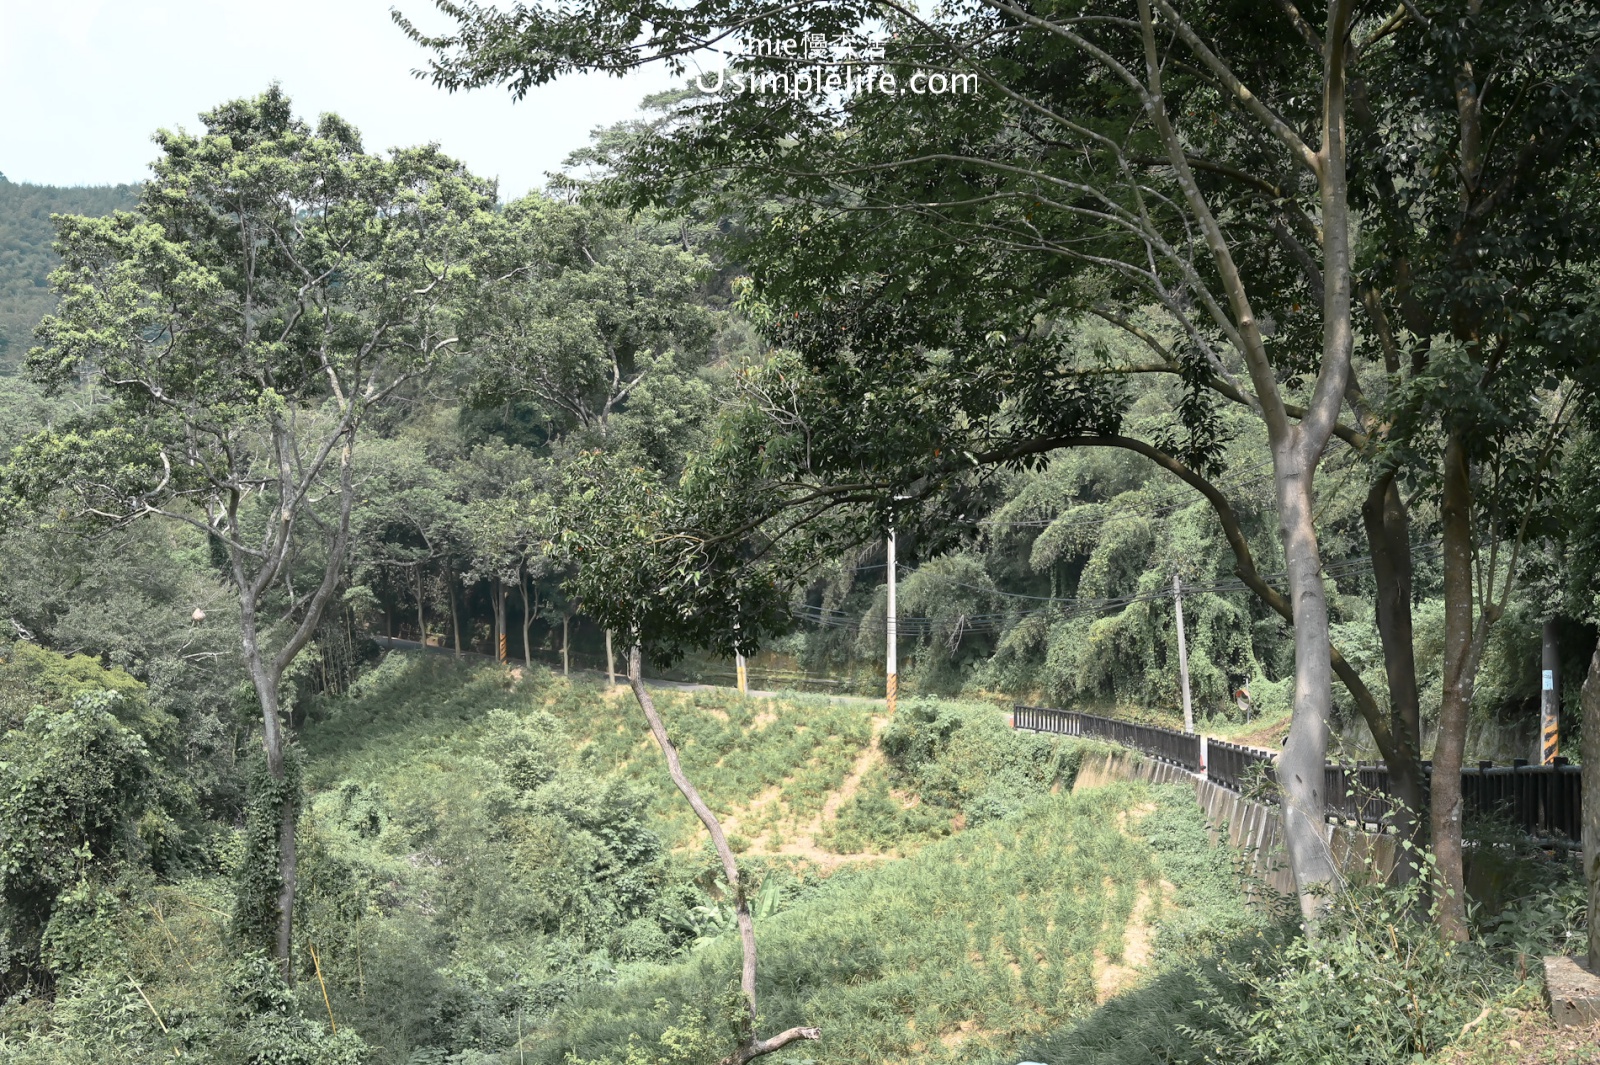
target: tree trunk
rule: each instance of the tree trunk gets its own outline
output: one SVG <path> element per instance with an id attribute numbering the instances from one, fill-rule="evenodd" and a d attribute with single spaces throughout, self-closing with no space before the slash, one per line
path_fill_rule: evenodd
<path id="1" fill-rule="evenodd" d="M 1548 765 L 1559 755 L 1560 741 L 1560 668 L 1557 618 L 1551 617 L 1543 622 L 1541 637 L 1541 718 L 1537 764 Z"/>
<path id="2" fill-rule="evenodd" d="M 1161 86 L 1167 26 L 1157 29 L 1151 0 L 1139 0 L 1138 8 L 1148 86 L 1146 112 L 1166 151 L 1185 198 L 1210 251 L 1232 315 L 1236 339 L 1253 383 L 1270 444 L 1295 637 L 1295 678 L 1292 726 L 1278 765 L 1285 837 L 1303 917 L 1311 930 L 1328 892 L 1341 883 L 1325 834 L 1324 766 L 1332 704 L 1329 628 L 1313 512 L 1312 479 L 1343 407 L 1350 379 L 1353 330 L 1351 311 L 1352 252 L 1345 163 L 1345 79 L 1353 4 L 1331 1 L 1323 37 L 1322 140 L 1315 153 L 1276 118 L 1263 118 L 1274 137 L 1285 141 L 1316 174 L 1321 211 L 1322 249 L 1322 329 L 1320 363 L 1312 396 L 1296 424 L 1292 421 L 1245 282 L 1225 234 L 1192 172 L 1188 147 L 1171 124 Z M 1171 20 L 1198 55 L 1203 43 L 1179 20 Z"/>
<path id="3" fill-rule="evenodd" d="M 1588 913 L 1600 915 L 1600 771 L 1595 771 L 1600 765 L 1600 643 L 1598 641 L 1581 692 L 1582 724 L 1582 755 L 1585 768 L 1582 779 L 1583 843 L 1584 870 L 1588 886 Z M 1589 937 L 1588 964 L 1592 972 L 1600 972 L 1600 934 L 1592 930 Z"/>
<path id="4" fill-rule="evenodd" d="M 562 621 L 562 668 L 564 677 L 570 676 L 569 659 L 569 636 L 570 614 L 564 614 Z"/>
<path id="5" fill-rule="evenodd" d="M 427 637 L 421 568 L 420 561 L 414 565 L 414 588 L 417 601 L 417 614 L 419 637 L 419 644 L 424 650 L 427 645 Z"/>
<path id="6" fill-rule="evenodd" d="M 1394 822 L 1398 836 L 1420 848 L 1427 815 L 1427 790 L 1421 762 L 1420 700 L 1414 652 L 1412 608 L 1412 571 L 1408 513 L 1391 474 L 1385 476 L 1370 491 L 1362 510 L 1376 586 L 1375 619 L 1380 638 L 1389 693 L 1388 721 L 1389 727 L 1388 749 L 1382 752 L 1389 771 L 1389 788 L 1399 805 Z M 1419 851 L 1413 850 L 1395 865 L 1395 880 L 1404 883 L 1419 874 Z"/>
<path id="7" fill-rule="evenodd" d="M 612 636 L 612 632 L 608 627 L 605 631 L 605 643 L 607 666 L 608 684 L 614 687 L 616 682 Z"/>
<path id="8" fill-rule="evenodd" d="M 1437 921 L 1444 935 L 1459 942 L 1467 939 L 1463 866 L 1461 767 L 1464 755 L 1465 730 L 1475 681 L 1473 566 L 1470 481 L 1463 429 L 1450 429 L 1443 457 L 1441 504 L 1445 630 L 1444 639 L 1443 689 L 1438 736 L 1433 756 L 1431 820 L 1439 892 Z"/>
<path id="9" fill-rule="evenodd" d="M 461 618 L 457 608 L 454 575 L 447 570 L 445 577 L 454 647 L 454 655 L 458 660 L 462 655 L 461 628 Z"/>
<path id="10" fill-rule="evenodd" d="M 530 632 L 534 612 L 537 602 L 537 591 L 535 587 L 530 595 L 529 586 L 530 582 L 525 575 L 519 582 L 519 588 L 524 606 L 524 613 L 521 630 L 525 667 L 531 670 L 533 664 L 531 651 Z"/>
<path id="11" fill-rule="evenodd" d="M 1329 846 L 1326 825 L 1325 765 L 1331 713 L 1332 685 L 1327 607 L 1313 517 L 1310 463 L 1295 471 L 1294 455 L 1281 455 L 1275 465 L 1281 534 L 1287 566 L 1289 595 L 1293 605 L 1295 657 L 1293 712 L 1289 734 L 1277 762 L 1285 840 L 1303 917 L 1309 926 L 1314 925 L 1329 893 L 1343 884 Z M 1292 442 L 1277 450 L 1296 452 Z"/>
<path id="12" fill-rule="evenodd" d="M 286 739 L 280 718 L 281 708 L 278 693 L 278 681 L 261 650 L 257 628 L 256 604 L 248 594 L 241 597 L 241 622 L 242 642 L 247 666 L 262 714 L 264 751 L 269 774 L 277 784 L 283 785 L 287 778 Z M 293 971 L 290 963 L 297 868 L 296 842 L 297 796 L 285 793 L 278 829 L 278 863 L 279 869 L 278 926 L 275 944 L 275 954 L 286 982 L 293 983 Z"/>
<path id="13" fill-rule="evenodd" d="M 742 1025 L 736 1051 L 723 1061 L 728 1065 L 740 1065 L 799 1039 L 815 1040 L 821 1038 L 818 1028 L 792 1028 L 767 1040 L 758 1039 L 755 1034 L 757 1019 L 757 953 L 753 922 L 744 885 L 736 859 L 718 819 L 683 772 L 677 752 L 643 682 L 641 649 L 636 642 L 628 653 L 628 680 L 667 763 L 672 780 L 709 833 L 735 904 L 736 920 L 742 948 L 741 987 L 745 1001 L 746 1017 Z"/>
<path id="14" fill-rule="evenodd" d="M 279 924 L 276 947 L 278 956 L 281 960 L 286 982 L 293 986 L 294 974 L 291 959 L 294 909 L 297 889 L 297 832 L 298 794 L 287 794 L 281 810 L 279 829 L 279 873 L 280 877 L 279 908 Z M 281 783 L 284 779 L 282 765 L 273 777 Z"/>
<path id="15" fill-rule="evenodd" d="M 1343 885 L 1329 846 L 1325 813 L 1325 765 L 1332 705 L 1329 621 L 1314 517 L 1313 479 L 1349 390 L 1353 341 L 1352 298 L 1352 254 L 1345 163 L 1345 77 L 1351 4 L 1329 4 L 1325 41 L 1321 147 L 1315 157 L 1323 231 L 1321 363 L 1312 398 L 1297 426 L 1289 428 L 1282 406 L 1267 419 L 1289 593 L 1294 616 L 1295 678 L 1292 724 L 1278 765 L 1286 843 L 1307 930 L 1312 930 L 1329 892 Z M 1267 384 L 1278 395 L 1263 348 L 1250 366 L 1259 393 Z M 1243 322 L 1252 338 L 1260 338 L 1253 316 Z"/>
<path id="16" fill-rule="evenodd" d="M 502 580 L 497 577 L 493 580 L 492 593 L 493 597 L 496 647 L 495 654 L 497 662 L 504 664 L 508 662 L 508 645 L 506 604 L 508 593 Z"/>

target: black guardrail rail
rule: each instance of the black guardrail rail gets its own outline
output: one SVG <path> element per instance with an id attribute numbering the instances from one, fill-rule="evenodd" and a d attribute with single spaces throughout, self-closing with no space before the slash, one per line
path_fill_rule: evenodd
<path id="1" fill-rule="evenodd" d="M 1060 709 L 1017 705 L 1013 712 L 1014 728 L 1059 735 L 1095 738 L 1118 744 L 1205 776 L 1216 784 L 1267 802 L 1277 801 L 1273 752 L 1200 735 Z M 1537 838 L 1577 842 L 1582 839 L 1581 769 L 1558 757 L 1551 765 L 1529 765 L 1521 760 L 1507 767 L 1484 761 L 1462 771 L 1462 788 L 1465 813 L 1506 818 Z M 1328 763 L 1325 767 L 1325 814 L 1331 819 L 1380 828 L 1393 822 L 1397 805 L 1390 792 L 1387 767 L 1379 763 Z M 1425 778 L 1431 778 L 1432 764 L 1424 762 Z"/>

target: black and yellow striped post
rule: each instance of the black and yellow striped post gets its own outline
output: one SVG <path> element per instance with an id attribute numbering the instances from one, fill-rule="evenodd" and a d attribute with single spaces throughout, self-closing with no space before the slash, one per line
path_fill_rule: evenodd
<path id="1" fill-rule="evenodd" d="M 1559 720 L 1560 704 L 1558 679 L 1559 665 L 1559 647 L 1556 630 L 1556 622 L 1554 618 L 1544 621 L 1542 636 L 1542 663 L 1540 701 L 1541 711 L 1539 764 L 1550 765 L 1559 754 L 1560 738 Z"/>

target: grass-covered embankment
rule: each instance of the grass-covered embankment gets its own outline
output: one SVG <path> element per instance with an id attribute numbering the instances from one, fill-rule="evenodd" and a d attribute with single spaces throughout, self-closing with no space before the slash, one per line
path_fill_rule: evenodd
<path id="1" fill-rule="evenodd" d="M 729 898 L 700 829 L 673 788 L 630 694 L 583 680 L 413 654 L 391 654 L 346 696 L 313 704 L 298 728 L 303 795 L 293 991 L 278 984 L 272 964 L 230 931 L 236 888 L 253 861 L 244 828 L 219 825 L 207 857 L 158 877 L 135 869 L 74 888 L 50 934 L 54 983 L 0 1009 L 0 1063 L 87 1065 L 109 1045 L 121 1061 L 209 1060 L 224 1065 L 407 1065 L 450 1061 L 485 1065 L 579 1057 L 657 1063 L 717 1061 L 731 1044 L 718 1012 L 736 964 Z M 787 1061 L 988 1060 L 1059 1033 L 1116 991 L 1139 983 L 1172 926 L 1192 911 L 1185 873 L 1160 841 L 1185 824 L 1208 854 L 1192 800 L 1132 786 L 1071 795 L 1081 746 L 1011 731 L 993 708 L 912 699 L 891 722 L 876 705 L 809 697 L 750 699 L 715 690 L 658 696 L 689 773 L 735 834 L 758 905 L 766 1023 L 818 1022 L 828 1034 Z"/>
<path id="2" fill-rule="evenodd" d="M 1136 1048 L 1107 1046 L 1106 1032 L 1076 1030 L 1098 1005 L 1146 978 L 1166 950 L 1191 959 L 1247 922 L 1226 854 L 1212 850 L 1191 794 L 1184 789 L 1120 784 L 1088 791 L 1045 796 L 997 820 L 927 847 L 906 860 L 845 876 L 756 925 L 762 954 L 762 1012 L 772 1030 L 803 1023 L 822 1027 L 823 1042 L 788 1051 L 778 1060 L 853 1063 L 892 1061 L 1013 1061 L 1024 1049 L 1076 1052 L 1040 1060 L 1077 1062 L 1100 1049 L 1135 1053 L 1093 1059 L 1137 1063 L 1160 1060 Z M 683 1031 L 715 1025 L 714 1005 L 738 972 L 737 942 L 726 936 L 685 959 L 639 971 L 616 986 L 584 992 L 557 1012 L 555 1023 L 528 1042 L 530 1057 L 553 1064 L 574 1057 L 585 1060 L 677 1062 L 671 1044 Z M 1144 1033 L 1123 1027 L 1118 1035 L 1154 1036 L 1153 1017 L 1144 1017 Z M 1164 1017 L 1169 1042 L 1179 1038 Z"/>

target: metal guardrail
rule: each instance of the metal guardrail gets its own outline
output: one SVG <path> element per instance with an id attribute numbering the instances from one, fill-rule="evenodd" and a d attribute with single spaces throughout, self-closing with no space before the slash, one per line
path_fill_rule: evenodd
<path id="1" fill-rule="evenodd" d="M 1463 804 L 1468 813 L 1505 816 L 1530 834 L 1543 838 L 1562 838 L 1575 842 L 1582 840 L 1582 770 L 1558 757 L 1552 765 L 1536 766 L 1532 765 L 1494 766 L 1492 762 L 1480 762 L 1476 768 L 1462 770 Z"/>
<path id="2" fill-rule="evenodd" d="M 1053 734 L 1099 738 L 1141 751 L 1163 761 L 1197 772 L 1201 769 L 1202 738 L 1198 735 L 1070 711 L 1045 708 L 1017 706 L 1014 712 L 1014 727 Z"/>
<path id="3" fill-rule="evenodd" d="M 1265 802 L 1277 802 L 1274 752 L 1209 737 L 1064 710 L 1019 705 L 1014 708 L 1013 725 L 1017 729 L 1106 740 L 1206 776 L 1211 782 Z M 1463 805 L 1466 813 L 1508 819 L 1533 836 L 1548 840 L 1581 841 L 1581 769 L 1559 758 L 1553 764 L 1536 766 L 1520 761 L 1508 767 L 1486 762 L 1462 770 Z M 1368 826 L 1386 826 L 1394 820 L 1397 805 L 1390 792 L 1387 767 L 1379 763 L 1327 763 L 1324 772 L 1325 814 L 1333 820 Z M 1432 765 L 1423 763 L 1424 776 L 1431 779 Z"/>

